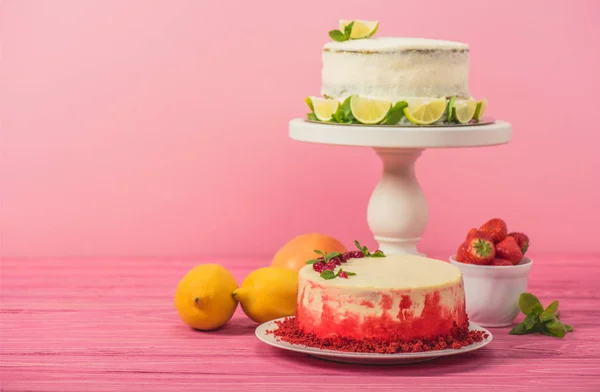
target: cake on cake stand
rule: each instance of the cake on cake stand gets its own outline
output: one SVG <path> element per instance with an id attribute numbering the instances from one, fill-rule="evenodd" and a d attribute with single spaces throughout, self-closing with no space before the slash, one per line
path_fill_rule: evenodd
<path id="1" fill-rule="evenodd" d="M 330 124 L 313 122 L 298 118 L 290 121 L 289 134 L 292 139 L 299 141 L 325 144 L 368 147 L 373 148 L 382 161 L 383 165 L 382 175 L 369 200 L 367 211 L 367 221 L 370 229 L 381 250 L 389 254 L 407 253 L 412 254 L 421 254 L 416 247 L 427 226 L 428 218 L 428 205 L 424 194 L 415 175 L 414 164 L 424 149 L 435 148 L 479 147 L 504 144 L 510 141 L 512 130 L 511 124 L 503 121 L 492 121 L 485 119 L 479 124 L 437 126 L 374 126 Z"/>

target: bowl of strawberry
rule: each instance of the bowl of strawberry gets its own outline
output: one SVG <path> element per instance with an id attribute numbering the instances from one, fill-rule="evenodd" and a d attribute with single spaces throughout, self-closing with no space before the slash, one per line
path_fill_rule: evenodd
<path id="1" fill-rule="evenodd" d="M 501 219 L 495 218 L 488 221 L 478 228 L 474 228 L 469 231 L 464 241 L 458 248 L 457 253 L 450 258 L 450 263 L 458 267 L 462 272 L 466 298 L 466 309 L 471 321 L 481 326 L 488 327 L 498 327 L 509 326 L 520 312 L 518 303 L 520 294 L 527 291 L 528 277 L 533 261 L 525 256 L 529 246 L 529 239 L 527 235 L 521 232 L 508 232 L 506 223 Z"/>

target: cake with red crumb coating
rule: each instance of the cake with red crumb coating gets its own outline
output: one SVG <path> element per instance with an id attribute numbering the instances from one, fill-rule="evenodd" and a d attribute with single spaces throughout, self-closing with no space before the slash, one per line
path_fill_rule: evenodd
<path id="1" fill-rule="evenodd" d="M 299 330 L 306 334 L 312 334 L 319 338 L 347 338 L 356 340 L 371 339 L 386 342 L 409 342 L 417 339 L 432 340 L 463 336 L 468 333 L 468 319 L 465 307 L 465 296 L 462 275 L 458 268 L 446 262 L 414 255 L 389 255 L 382 257 L 349 259 L 343 266 L 343 270 L 355 273 L 348 278 L 325 279 L 309 264 L 300 270 L 297 302 L 296 319 Z"/>

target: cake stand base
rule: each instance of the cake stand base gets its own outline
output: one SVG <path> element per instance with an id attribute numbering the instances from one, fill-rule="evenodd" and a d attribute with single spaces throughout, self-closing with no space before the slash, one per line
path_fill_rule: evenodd
<path id="1" fill-rule="evenodd" d="M 313 123 L 300 119 L 290 121 L 290 137 L 295 140 L 307 142 L 338 145 L 372 147 L 383 163 L 382 175 L 370 198 L 367 208 L 367 221 L 370 229 L 381 250 L 388 254 L 421 254 L 418 250 L 418 244 L 427 226 L 428 218 L 428 208 L 426 199 L 415 175 L 414 165 L 424 149 L 489 146 L 507 143 L 511 139 L 512 128 L 509 123 L 498 121 L 488 125 L 470 125 L 444 128 L 438 127 L 364 127 L 353 125 L 337 125 Z"/>

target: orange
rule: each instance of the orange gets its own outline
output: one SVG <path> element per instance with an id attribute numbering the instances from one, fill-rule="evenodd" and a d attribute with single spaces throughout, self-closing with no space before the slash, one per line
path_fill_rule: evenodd
<path id="1" fill-rule="evenodd" d="M 329 253 L 334 252 L 344 253 L 348 250 L 340 241 L 328 235 L 317 233 L 310 233 L 297 236 L 289 241 L 282 247 L 278 251 L 275 255 L 270 266 L 277 266 L 287 268 L 298 271 L 306 265 L 306 261 L 319 257 L 314 251 L 314 249 Z"/>

